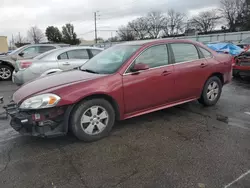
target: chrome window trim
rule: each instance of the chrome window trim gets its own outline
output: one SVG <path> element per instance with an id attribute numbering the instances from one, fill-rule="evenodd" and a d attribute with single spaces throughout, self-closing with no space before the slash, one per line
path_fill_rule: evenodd
<path id="1" fill-rule="evenodd" d="M 128 70 L 131 66 L 137 59 L 141 54 L 147 50 L 152 47 L 164 45 L 166 46 L 167 52 L 168 52 L 168 49 L 167 44 L 169 43 L 164 43 L 162 44 L 157 44 L 150 46 L 146 48 L 139 54 L 137 56 L 131 63 L 127 68 L 122 75 L 124 76 L 126 75 L 130 75 L 135 73 L 133 72 L 129 72 L 127 73 Z M 174 65 L 172 64 L 165 64 L 167 65 L 157 66 L 159 67 L 150 68 L 146 70 L 140 71 L 138 71 L 138 73 L 154 69 L 159 68 L 166 67 L 164 66 Z M 168 58 L 169 58 L 169 54 L 168 53 Z"/>
<path id="2" fill-rule="evenodd" d="M 150 68 L 146 70 L 136 71 L 138 72 L 132 72 L 124 73 L 123 76 L 131 75 L 137 73 L 145 72 L 151 70 L 157 69 L 165 67 L 171 66 L 174 64 L 170 64 L 161 66 L 158 67 Z"/>
<path id="3" fill-rule="evenodd" d="M 144 70 L 136 72 L 130 72 L 126 73 L 127 71 L 136 60 L 143 52 L 152 47 L 162 45 L 166 45 L 166 49 L 167 48 L 167 44 L 179 44 L 177 43 L 165 43 L 163 44 L 159 44 L 153 45 L 145 49 L 139 54 L 138 55 L 127 68 L 123 74 L 122 74 L 123 76 L 130 75 L 137 73 L 146 72 L 144 71 L 154 70 L 154 69 L 166 67 L 177 64 L 182 64 L 189 63 L 200 60 L 214 59 L 214 55 L 210 52 L 212 56 L 213 57 L 205 58 L 207 57 L 192 60 L 188 61 L 178 62 L 178 63 L 176 62 L 161 66 L 147 69 L 148 70 Z M 191 44 L 195 46 L 197 45 L 191 43 L 187 43 L 187 44 Z M 196 47 L 203 48 L 199 46 L 198 46 Z M 169 57 L 169 54 L 168 55 Z"/>

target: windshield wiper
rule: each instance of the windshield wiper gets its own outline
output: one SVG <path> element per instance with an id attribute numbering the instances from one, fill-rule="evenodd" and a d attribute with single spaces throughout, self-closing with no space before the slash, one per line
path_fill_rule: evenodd
<path id="1" fill-rule="evenodd" d="M 88 69 L 80 69 L 83 71 L 96 74 L 100 74 L 98 72 Z"/>

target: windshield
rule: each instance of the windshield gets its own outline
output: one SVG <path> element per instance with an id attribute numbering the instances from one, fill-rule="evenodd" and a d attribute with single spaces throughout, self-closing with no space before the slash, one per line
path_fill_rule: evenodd
<path id="1" fill-rule="evenodd" d="M 81 70 L 89 70 L 92 72 L 93 72 L 101 74 L 111 74 L 117 71 L 129 57 L 131 57 L 134 52 L 141 47 L 138 45 L 134 46 L 136 45 L 117 45 L 119 46 L 114 46 L 105 50 L 97 55 L 84 64 L 81 68 Z"/>
<path id="2" fill-rule="evenodd" d="M 48 51 L 39 55 L 34 58 L 34 59 L 39 60 L 44 59 L 52 53 L 57 50 L 59 49 L 54 49 L 49 51 Z"/>

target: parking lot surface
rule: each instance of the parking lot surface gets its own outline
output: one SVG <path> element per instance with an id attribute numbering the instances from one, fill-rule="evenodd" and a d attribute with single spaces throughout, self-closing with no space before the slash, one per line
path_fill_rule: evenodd
<path id="1" fill-rule="evenodd" d="M 8 120 L 0 120 L 0 188 L 7 188 L 17 187 L 22 188 L 41 188 L 45 187 L 62 188 L 80 187 L 85 188 L 139 187 L 155 188 L 250 188 L 250 79 L 236 80 L 225 86 L 220 100 L 216 106 L 207 108 L 203 107 L 197 102 L 193 102 L 157 112 L 117 123 L 110 136 L 97 142 L 87 143 L 79 141 L 71 135 L 58 138 L 46 139 L 21 136 L 10 127 Z M 0 95 L 9 98 L 17 88 L 9 82 L 0 82 Z"/>

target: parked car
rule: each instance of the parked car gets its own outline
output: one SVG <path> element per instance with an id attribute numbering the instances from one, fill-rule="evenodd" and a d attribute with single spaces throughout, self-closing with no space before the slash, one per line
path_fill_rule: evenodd
<path id="1" fill-rule="evenodd" d="M 6 55 L 2 56 L 0 56 L 0 80 L 7 80 L 11 79 L 13 71 L 15 68 L 15 64 L 16 60 L 26 59 L 30 59 L 40 54 L 53 49 L 60 48 L 60 45 L 52 44 L 36 44 L 32 45 L 26 45 L 17 49 Z"/>
<path id="2" fill-rule="evenodd" d="M 82 65 L 91 58 L 103 50 L 99 48 L 87 47 L 66 47 L 52 50 L 44 53 L 34 58 L 35 59 L 21 60 L 16 62 L 16 68 L 13 74 L 13 83 L 18 84 L 16 85 L 21 85 L 29 81 L 37 78 L 41 76 L 45 76 L 50 74 L 59 72 L 76 68 Z"/>
<path id="3" fill-rule="evenodd" d="M 233 76 L 235 77 L 246 76 L 250 76 L 250 50 L 249 50 L 245 52 L 244 52 L 239 55 L 235 57 L 235 63 L 233 65 Z"/>
<path id="4" fill-rule="evenodd" d="M 207 106 L 215 105 L 221 96 L 222 87 L 230 81 L 232 76 L 232 57 L 225 54 L 220 54 L 199 43 L 194 42 L 187 40 L 171 40 L 138 41 L 125 43 L 110 47 L 88 61 L 81 68 L 77 70 L 63 72 L 44 77 L 28 83 L 23 86 L 14 93 L 12 102 L 5 108 L 12 118 L 10 123 L 13 128 L 23 134 L 43 137 L 52 136 L 64 135 L 70 130 L 74 133 L 77 138 L 86 141 L 94 141 L 102 138 L 108 135 L 115 123 L 115 120 L 123 120 L 155 111 L 196 100 Z"/>

